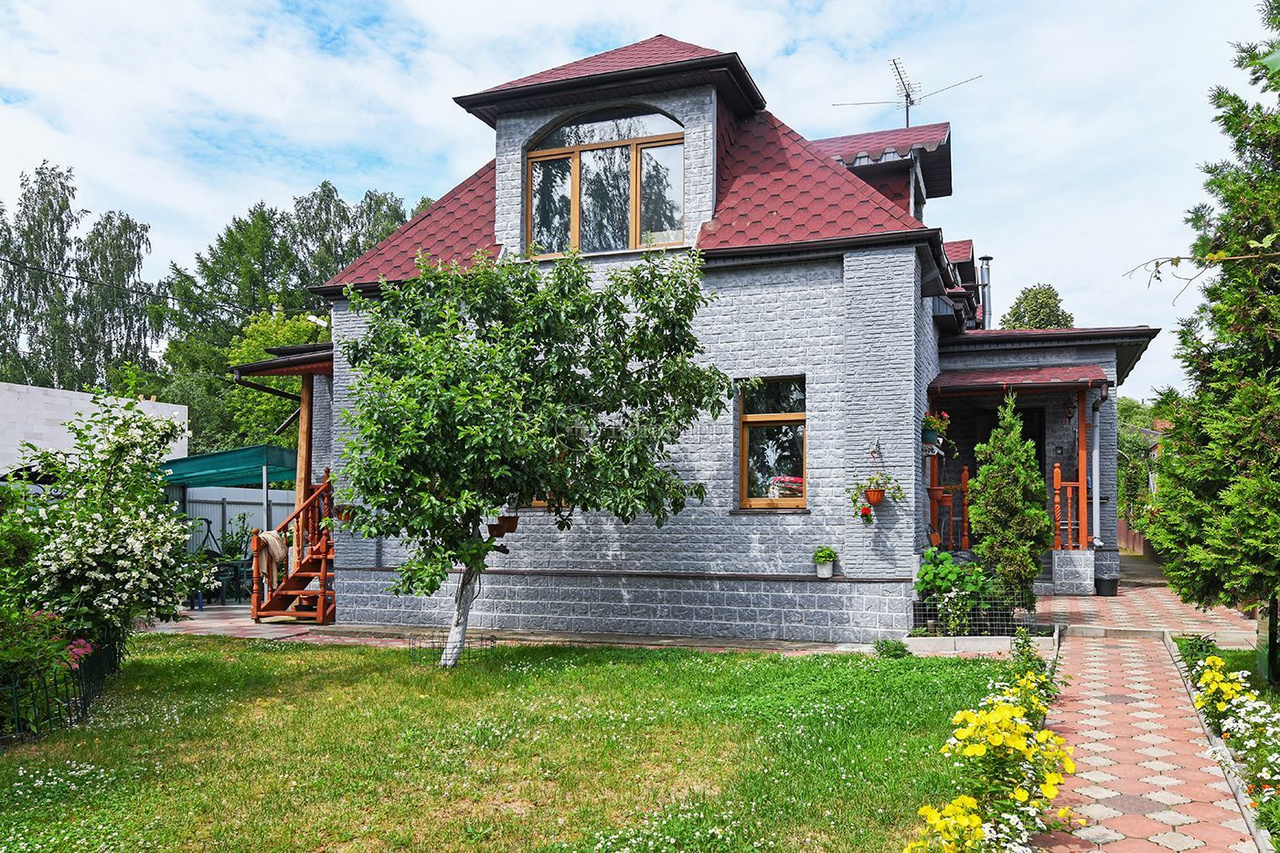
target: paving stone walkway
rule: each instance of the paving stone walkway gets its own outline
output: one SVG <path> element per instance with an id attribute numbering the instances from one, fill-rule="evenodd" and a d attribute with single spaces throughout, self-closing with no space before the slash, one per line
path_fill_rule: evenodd
<path id="1" fill-rule="evenodd" d="M 1254 632 L 1257 624 L 1238 612 L 1225 608 L 1202 611 L 1183 603 L 1166 587 L 1131 587 L 1122 585 L 1116 597 L 1087 596 L 1044 596 L 1037 600 L 1037 619 L 1042 623 L 1164 630 L 1189 633 L 1206 633 L 1218 631 L 1235 631 Z"/>
<path id="2" fill-rule="evenodd" d="M 1071 835 L 1059 832 L 1040 841 L 1050 851 L 1106 850 L 1112 853 L 1204 850 L 1216 853 L 1258 853 L 1222 769 L 1210 755 L 1208 743 L 1170 653 L 1162 640 L 1066 637 L 1061 648 L 1060 672 L 1071 679 L 1052 711 L 1049 724 L 1076 746 L 1077 773 L 1066 780 L 1062 801 L 1091 822 Z"/>

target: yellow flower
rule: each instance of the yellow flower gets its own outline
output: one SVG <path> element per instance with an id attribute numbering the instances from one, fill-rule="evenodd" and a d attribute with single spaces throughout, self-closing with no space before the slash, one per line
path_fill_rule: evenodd
<path id="1" fill-rule="evenodd" d="M 1026 802 L 1029 798 L 1029 792 L 1022 788 L 1016 788 L 1013 794 L 1014 798 L 1019 802 Z"/>
<path id="2" fill-rule="evenodd" d="M 1050 800 L 1055 798 L 1059 793 L 1057 786 L 1049 783 L 1045 783 L 1040 786 L 1040 791 L 1043 796 Z"/>

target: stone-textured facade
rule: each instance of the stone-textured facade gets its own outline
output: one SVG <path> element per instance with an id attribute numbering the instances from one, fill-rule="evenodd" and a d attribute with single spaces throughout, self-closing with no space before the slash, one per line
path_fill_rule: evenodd
<path id="1" fill-rule="evenodd" d="M 804 378 L 806 395 L 805 508 L 757 511 L 741 508 L 737 412 L 697 422 L 672 451 L 683 475 L 707 486 L 706 502 L 688 507 L 660 529 L 644 518 L 627 525 L 605 514 L 578 514 L 570 531 L 560 531 L 545 512 L 523 510 L 507 556 L 494 555 L 471 613 L 475 628 L 858 642 L 904 634 L 911 626 L 912 582 L 930 532 L 926 484 L 930 469 L 919 444 L 921 417 L 930 404 L 930 385 L 943 369 L 1089 361 L 1116 380 L 1116 350 L 1105 347 L 1043 350 L 1033 346 L 1010 352 L 941 352 L 944 326 L 954 335 L 976 316 L 971 302 L 964 318 L 954 293 L 976 294 L 973 280 L 945 292 L 959 278 L 939 237 L 847 173 L 842 161 L 828 160 L 781 125 L 756 123 L 744 149 L 717 161 L 744 125 L 736 124 L 751 96 L 724 83 L 685 82 L 664 91 L 649 76 L 628 95 L 563 94 L 568 101 L 539 96 L 486 113 L 495 129 L 493 240 L 508 258 L 525 252 L 527 153 L 544 133 L 565 120 L 606 107 L 647 106 L 677 120 L 684 128 L 684 234 L 686 246 L 697 246 L 702 231 L 750 235 L 749 245 L 708 248 L 704 287 L 716 297 L 695 321 L 706 359 L 735 378 Z M 456 575 L 433 597 L 398 597 L 388 592 L 406 550 L 396 541 L 339 535 L 336 546 L 336 595 L 340 622 L 444 626 L 450 619 Z M 317 472 L 331 464 L 341 485 L 342 412 L 351 406 L 353 377 L 340 342 L 362 334 L 362 324 L 335 288 L 333 306 L 334 376 L 315 380 L 313 456 Z M 1115 553 L 1115 406 L 1113 398 L 1101 406 L 1102 493 L 1107 499 L 1097 563 L 1100 577 L 1119 569 Z M 778 245 L 772 194 L 726 213 L 718 208 L 717 187 L 728 200 L 743 187 L 790 193 L 787 203 L 806 214 L 804 229 Z M 847 488 L 879 470 L 894 476 L 906 498 L 877 507 L 872 525 L 856 518 Z M 587 256 L 597 277 L 640 257 L 636 250 Z M 818 580 L 811 557 L 824 544 L 839 551 L 835 578 Z M 949 130 L 929 150 L 950 195 Z M 1062 428 L 1047 418 L 1045 439 L 1057 443 Z M 856 221 L 845 202 L 858 197 L 867 203 Z M 739 74 L 725 54 L 729 77 Z"/>

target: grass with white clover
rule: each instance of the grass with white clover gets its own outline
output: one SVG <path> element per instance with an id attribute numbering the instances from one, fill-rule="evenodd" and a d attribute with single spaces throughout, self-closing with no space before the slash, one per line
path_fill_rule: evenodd
<path id="1" fill-rule="evenodd" d="M 956 794 L 955 768 L 941 750 L 951 732 L 954 707 L 975 706 L 1004 667 L 991 661 L 830 655 L 795 658 L 764 654 L 710 654 L 681 650 L 503 647 L 452 672 L 411 665 L 406 650 L 142 634 L 87 724 L 0 753 L 0 850 L 121 850 L 157 849 L 724 850 L 750 849 L 900 851 L 913 834 L 920 802 L 945 802 Z"/>

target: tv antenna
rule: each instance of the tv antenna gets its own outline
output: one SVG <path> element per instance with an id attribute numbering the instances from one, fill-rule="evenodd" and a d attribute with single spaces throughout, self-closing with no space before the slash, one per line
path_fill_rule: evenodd
<path id="1" fill-rule="evenodd" d="M 905 126 L 910 128 L 911 108 L 926 98 L 979 79 L 981 74 L 919 96 L 920 84 L 909 80 L 900 58 L 889 59 L 895 81 L 895 86 L 899 101 L 879 101 L 834 103 L 833 106 L 893 105 L 905 111 Z"/>

